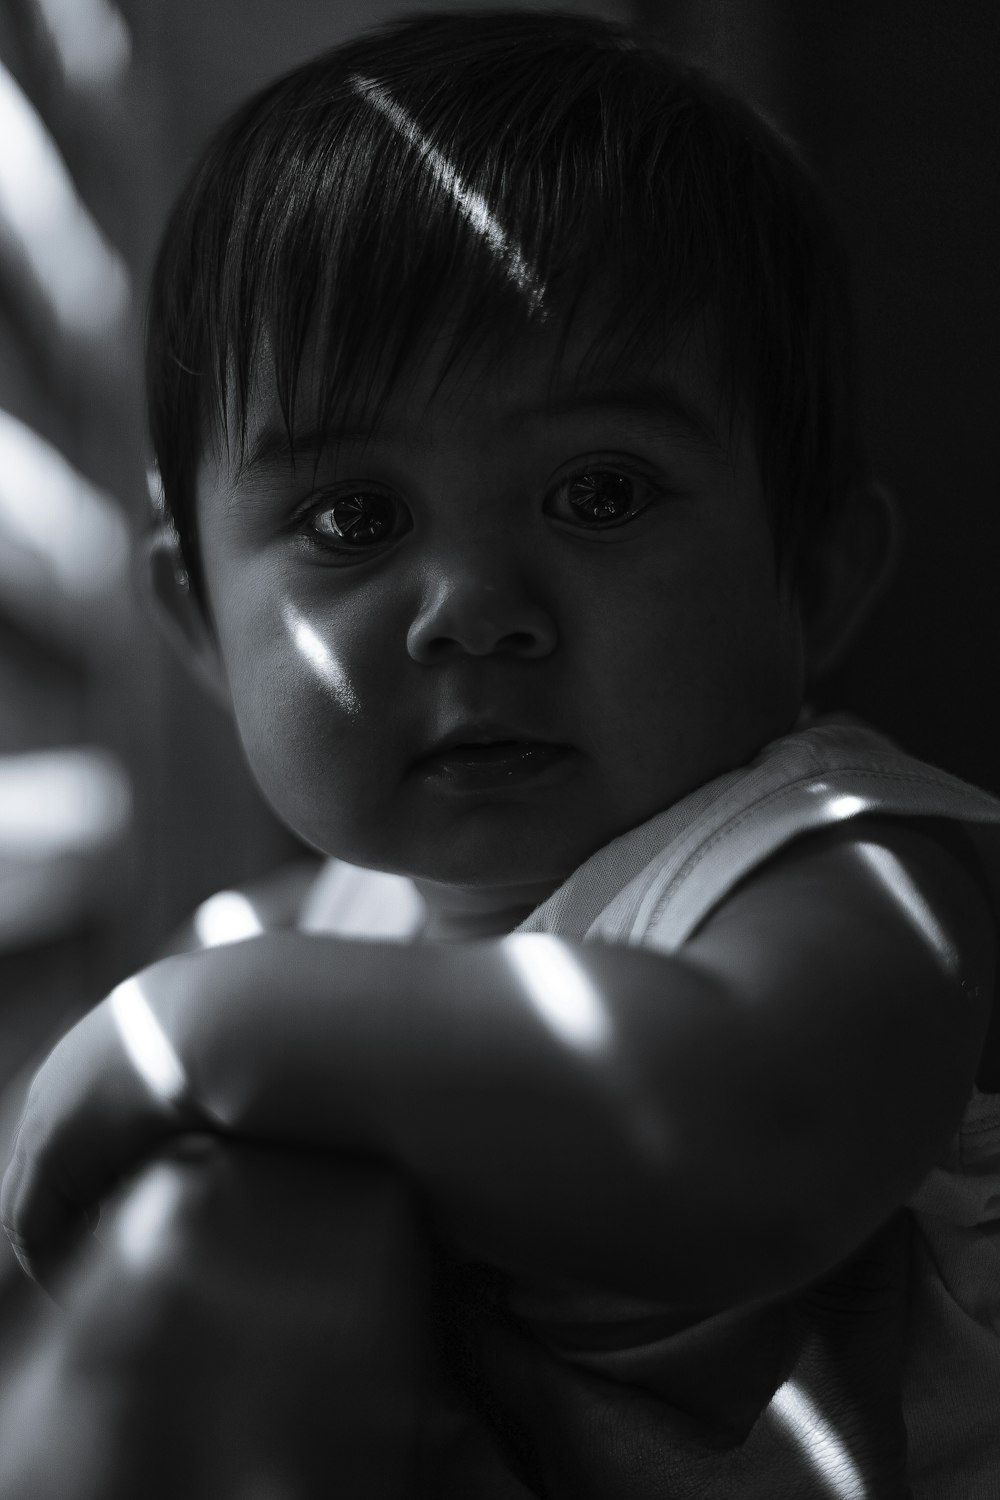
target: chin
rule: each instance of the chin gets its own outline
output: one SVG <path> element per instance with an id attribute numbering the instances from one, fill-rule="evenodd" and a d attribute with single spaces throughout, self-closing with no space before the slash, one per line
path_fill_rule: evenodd
<path id="1" fill-rule="evenodd" d="M 437 884 L 473 890 L 543 891 L 534 904 L 538 904 L 570 876 L 579 862 L 571 858 L 563 862 L 554 861 L 550 855 L 541 860 L 537 847 L 519 857 L 514 850 L 498 851 L 488 858 L 484 858 L 482 847 L 463 857 L 450 850 L 448 859 L 426 860 L 402 873 Z"/>

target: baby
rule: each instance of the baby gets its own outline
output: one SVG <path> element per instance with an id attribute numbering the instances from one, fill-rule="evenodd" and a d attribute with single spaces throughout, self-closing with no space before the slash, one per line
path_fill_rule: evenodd
<path id="1" fill-rule="evenodd" d="M 149 550 L 154 589 L 192 661 L 233 715 L 252 775 L 283 822 L 328 860 L 296 928 L 163 960 L 121 985 L 62 1040 L 35 1078 L 3 1194 L 3 1224 L 33 1273 L 113 1185 L 184 1130 L 325 1150 L 388 1164 L 415 1188 L 452 1272 L 450 1355 L 478 1392 L 528 1493 L 585 1500 L 686 1494 L 965 1497 L 1000 1487 L 993 1435 L 1000 1390 L 1000 1265 L 987 1233 L 1000 1215 L 1000 1029 L 991 1028 L 1000 850 L 1000 801 L 914 758 L 848 714 L 813 715 L 805 694 L 851 640 L 889 577 L 895 511 L 866 473 L 856 421 L 846 272 L 810 175 L 775 129 L 698 73 L 621 27 L 564 14 L 516 12 L 417 15 L 348 42 L 267 87 L 227 124 L 197 167 L 170 220 L 154 273 L 148 328 L 149 415 L 168 521 Z M 860 1316 L 876 1291 L 900 1309 L 863 1361 L 828 1331 L 831 1307 Z M 717 1488 L 670 1458 L 677 1417 L 736 1464 Z M 803 1458 L 798 1485 L 754 1477 L 755 1456 L 775 1433 Z"/>

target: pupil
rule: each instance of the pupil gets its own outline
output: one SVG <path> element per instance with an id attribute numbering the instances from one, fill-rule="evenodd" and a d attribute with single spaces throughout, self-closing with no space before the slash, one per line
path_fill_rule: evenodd
<path id="1" fill-rule="evenodd" d="M 382 497 L 375 495 L 350 495 L 337 500 L 331 508 L 335 531 L 343 538 L 360 541 L 376 541 L 381 539 L 390 527 L 389 505 Z"/>
<path id="2" fill-rule="evenodd" d="M 590 519 L 604 520 L 613 518 L 629 508 L 631 501 L 632 482 L 627 476 L 608 472 L 599 472 L 582 476 L 573 483 L 569 497 L 571 505 Z"/>

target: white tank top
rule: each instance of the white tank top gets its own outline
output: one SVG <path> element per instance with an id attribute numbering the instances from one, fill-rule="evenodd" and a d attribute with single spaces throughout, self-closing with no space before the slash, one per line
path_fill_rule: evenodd
<path id="1" fill-rule="evenodd" d="M 805 709 L 791 732 L 764 746 L 752 761 L 710 781 L 594 853 L 516 930 L 551 933 L 578 940 L 638 944 L 669 952 L 679 949 L 736 884 L 793 838 L 865 814 L 944 818 L 960 823 L 974 846 L 1000 927 L 1000 799 L 904 752 L 892 740 L 847 713 L 813 715 Z M 914 1500 L 996 1500 L 1000 1495 L 1000 1097 L 973 1089 L 960 1129 L 906 1208 L 913 1220 L 912 1289 L 907 1331 L 903 1392 Z M 410 880 L 330 861 L 317 879 L 300 914 L 301 930 L 405 942 L 418 936 L 425 918 L 424 903 Z M 578 1361 L 655 1390 L 658 1346 L 655 1340 Z M 588 1319 L 655 1317 L 655 1306 L 596 1294 L 574 1299 L 577 1327 Z M 526 1321 L 545 1321 L 546 1297 L 528 1292 L 510 1304 Z"/>

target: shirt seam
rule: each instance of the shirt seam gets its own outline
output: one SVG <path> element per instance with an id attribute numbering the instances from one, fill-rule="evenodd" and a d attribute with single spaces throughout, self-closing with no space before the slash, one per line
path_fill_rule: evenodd
<path id="1" fill-rule="evenodd" d="M 890 770 L 856 766 L 825 767 L 817 760 L 815 770 L 762 796 L 730 818 L 686 858 L 682 866 L 670 880 L 659 897 L 646 925 L 646 931 L 650 930 L 662 915 L 667 901 L 673 898 L 678 888 L 688 880 L 699 864 L 721 840 L 731 835 L 763 808 L 801 789 L 815 779 L 816 774 L 831 775 L 844 774 L 877 779 L 889 779 L 896 782 L 910 782 L 955 791 L 950 780 L 915 772 L 899 772 Z M 811 747 L 806 747 L 815 760 L 815 754 Z M 816 830 L 804 827 L 803 833 Z"/>

